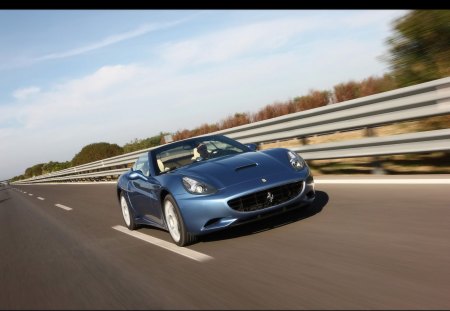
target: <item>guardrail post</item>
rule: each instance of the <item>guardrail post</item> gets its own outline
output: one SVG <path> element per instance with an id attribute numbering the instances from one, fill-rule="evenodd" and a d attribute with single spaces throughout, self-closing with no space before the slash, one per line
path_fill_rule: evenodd
<path id="1" fill-rule="evenodd" d="M 300 137 L 300 139 L 302 143 L 302 145 L 308 145 L 309 141 L 308 142 L 308 137 L 302 136 L 304 137 Z"/>
<path id="2" fill-rule="evenodd" d="M 379 156 L 373 156 L 372 159 L 373 159 L 371 164 L 372 168 L 371 174 L 383 175 L 387 173 L 386 172 L 383 168 L 381 164 L 381 162 Z M 365 127 L 365 136 L 368 137 L 376 137 L 374 129 L 371 127 Z"/>

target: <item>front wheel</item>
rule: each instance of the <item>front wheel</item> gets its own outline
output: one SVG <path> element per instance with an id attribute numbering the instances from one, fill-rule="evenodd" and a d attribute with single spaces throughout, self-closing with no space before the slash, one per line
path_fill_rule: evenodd
<path id="1" fill-rule="evenodd" d="M 123 192 L 120 195 L 120 202 L 123 218 L 125 223 L 128 228 L 128 229 L 133 230 L 137 228 L 137 226 L 134 219 L 134 214 L 132 210 L 129 206 L 127 202 Z"/>
<path id="2" fill-rule="evenodd" d="M 177 205 L 173 197 L 170 194 L 165 197 L 164 202 L 164 213 L 167 226 L 172 239 L 178 246 L 185 246 L 194 243 L 196 240 L 196 236 L 188 232 L 187 231 Z"/>

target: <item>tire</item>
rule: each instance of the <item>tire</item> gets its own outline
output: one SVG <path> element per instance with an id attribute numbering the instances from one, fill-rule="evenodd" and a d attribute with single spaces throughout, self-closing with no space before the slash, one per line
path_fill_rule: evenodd
<path id="1" fill-rule="evenodd" d="M 121 192 L 120 197 L 120 204 L 124 221 L 128 229 L 133 230 L 137 229 L 138 227 L 136 223 L 135 224 L 135 219 L 133 210 L 130 208 L 128 203 L 123 192 Z"/>
<path id="2" fill-rule="evenodd" d="M 189 245 L 193 243 L 197 240 L 196 236 L 186 231 L 186 227 L 182 218 L 177 204 L 172 195 L 168 194 L 165 198 L 163 203 L 164 215 L 168 229 L 172 239 L 176 245 L 181 246 L 185 246 Z"/>

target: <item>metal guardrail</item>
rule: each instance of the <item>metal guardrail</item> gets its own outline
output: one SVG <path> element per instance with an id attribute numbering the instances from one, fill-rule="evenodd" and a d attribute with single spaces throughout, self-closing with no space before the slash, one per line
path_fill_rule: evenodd
<path id="1" fill-rule="evenodd" d="M 216 132 L 237 140 L 243 143 L 257 143 L 297 137 L 305 137 L 313 135 L 331 133 L 338 131 L 349 130 L 392 123 L 420 118 L 450 114 L 450 77 L 426 83 L 360 98 L 275 118 Z"/>
<path id="2" fill-rule="evenodd" d="M 290 148 L 302 155 L 302 157 L 308 160 L 331 159 L 353 157 L 390 155 L 426 152 L 443 151 L 450 150 L 450 129 L 439 130 L 389 136 L 381 137 L 367 138 L 338 142 L 319 144 Z"/>
<path id="3" fill-rule="evenodd" d="M 369 96 L 329 105 L 323 107 L 295 113 L 207 134 L 222 134 L 244 143 L 263 143 L 296 138 L 306 138 L 310 136 L 371 127 L 434 116 L 450 114 L 450 77 L 445 78 Z M 450 129 L 379 137 L 375 137 L 350 140 L 342 142 L 324 143 L 291 148 L 302 155 L 306 160 L 385 155 L 439 151 L 450 151 Z M 103 178 L 114 178 L 127 170 L 126 166 L 132 164 L 137 159 L 139 155 L 154 148 L 148 148 L 141 150 L 93 162 L 21 181 L 16 183 L 59 182 Z"/>

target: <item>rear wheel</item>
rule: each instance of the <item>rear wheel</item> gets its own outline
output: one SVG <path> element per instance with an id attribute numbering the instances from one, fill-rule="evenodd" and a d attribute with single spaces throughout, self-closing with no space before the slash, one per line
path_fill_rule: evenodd
<path id="1" fill-rule="evenodd" d="M 164 202 L 164 214 L 167 226 L 172 239 L 178 246 L 185 246 L 193 243 L 197 240 L 196 236 L 188 232 L 187 231 L 183 220 L 179 211 L 179 209 L 173 197 L 170 194 L 165 197 Z"/>
<path id="2" fill-rule="evenodd" d="M 133 230 L 137 228 L 137 226 L 134 219 L 134 214 L 131 208 L 130 208 L 126 199 L 123 192 L 120 195 L 120 202 L 123 218 L 125 223 L 128 228 L 128 229 Z"/>

